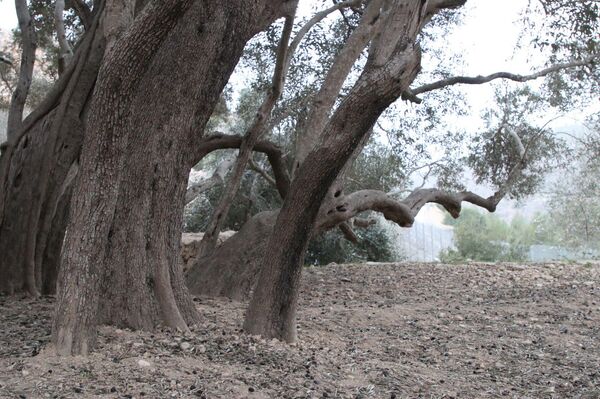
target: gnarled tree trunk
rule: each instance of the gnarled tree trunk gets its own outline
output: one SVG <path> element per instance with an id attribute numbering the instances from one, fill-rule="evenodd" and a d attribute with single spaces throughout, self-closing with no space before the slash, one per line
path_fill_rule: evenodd
<path id="1" fill-rule="evenodd" d="M 150 3 L 108 53 L 99 76 L 81 158 L 81 168 L 75 185 L 70 224 L 67 232 L 59 281 L 59 300 L 54 326 L 54 341 L 58 352 L 64 354 L 85 354 L 93 347 L 96 325 L 101 322 L 136 328 L 152 329 L 158 324 L 185 330 L 198 316 L 183 281 L 179 258 L 182 218 L 188 174 L 194 160 L 194 147 L 200 144 L 204 127 L 247 41 L 283 13 L 282 2 L 241 0 L 232 2 L 172 0 Z"/>
<path id="2" fill-rule="evenodd" d="M 244 321 L 244 328 L 247 332 L 290 342 L 296 341 L 296 311 L 301 269 L 306 248 L 324 198 L 336 178 L 379 116 L 414 80 L 420 64 L 420 53 L 418 47 L 414 45 L 424 14 L 420 3 L 406 1 L 388 4 L 381 27 L 371 43 L 368 61 L 362 74 L 350 92 L 324 126 L 321 145 L 310 152 L 298 170 L 278 217 L 264 259 L 258 282 Z M 393 25 L 385 24 L 393 21 Z"/>
<path id="3" fill-rule="evenodd" d="M 64 232 L 71 189 L 72 177 L 75 172 L 83 138 L 85 118 L 97 74 L 104 52 L 104 38 L 97 19 L 80 43 L 73 62 L 41 105 L 28 116 L 20 129 L 6 144 L 0 159 L 0 273 L 0 292 L 11 294 L 21 292 L 26 292 L 33 295 L 54 293 L 56 276 Z"/>

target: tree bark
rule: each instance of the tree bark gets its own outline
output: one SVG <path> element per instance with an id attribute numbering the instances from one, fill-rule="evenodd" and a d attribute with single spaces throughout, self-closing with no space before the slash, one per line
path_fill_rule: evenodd
<path id="1" fill-rule="evenodd" d="M 67 38 L 66 35 L 64 23 L 65 0 L 56 0 L 54 14 L 57 38 L 59 45 L 59 55 L 58 64 L 59 76 L 63 72 L 66 66 L 70 61 L 72 57 L 72 50 Z"/>
<path id="2" fill-rule="evenodd" d="M 415 2 L 393 2 L 384 17 L 394 22 L 393 26 L 384 25 L 371 45 L 369 57 L 365 69 L 355 85 L 326 124 L 322 136 L 322 145 L 310 152 L 300 167 L 277 219 L 264 259 L 258 282 L 244 321 L 244 329 L 250 333 L 291 342 L 296 340 L 296 312 L 300 275 L 305 251 L 322 202 L 329 188 L 356 148 L 380 115 L 414 80 L 420 64 L 420 51 L 413 46 L 423 18 L 421 5 Z"/>
<path id="3" fill-rule="evenodd" d="M 97 323 L 105 323 L 139 329 L 153 329 L 159 324 L 182 330 L 199 318 L 184 284 L 179 258 L 182 218 L 188 174 L 194 160 L 192 148 L 200 144 L 204 127 L 247 41 L 283 13 L 285 1 L 274 2 L 242 0 L 232 2 L 171 0 L 148 4 L 123 37 L 115 42 L 100 71 L 82 153 L 80 171 L 75 184 L 70 223 L 66 236 L 59 280 L 58 307 L 54 324 L 54 343 L 59 354 L 84 354 L 93 348 Z"/>
<path id="4" fill-rule="evenodd" d="M 104 53 L 104 39 L 96 21 L 93 26 L 85 35 L 72 63 L 42 104 L 24 120 L 22 128 L 7 142 L 0 158 L 0 249 L 0 274 L 4 277 L 0 281 L 0 292 L 11 294 L 25 291 L 32 295 L 54 293 L 55 287 L 52 281 L 44 281 L 45 276 L 55 276 L 62 244 L 60 239 L 66 226 L 66 209 L 70 200 L 68 176 L 79 155 L 83 136 L 85 115 L 88 109 L 90 95 L 95 83 L 98 69 Z"/>

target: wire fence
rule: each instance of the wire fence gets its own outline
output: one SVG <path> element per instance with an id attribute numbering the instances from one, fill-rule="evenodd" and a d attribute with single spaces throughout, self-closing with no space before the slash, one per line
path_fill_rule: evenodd
<path id="1" fill-rule="evenodd" d="M 402 228 L 388 221 L 379 221 L 393 244 L 396 251 L 396 258 L 400 261 L 425 262 L 435 262 L 440 260 L 440 252 L 455 248 L 453 228 L 449 226 L 417 222 L 410 228 Z M 600 248 L 580 248 L 576 249 L 550 245 L 537 244 L 529 246 L 525 261 L 532 262 L 600 260 Z"/>
<path id="2" fill-rule="evenodd" d="M 431 224 L 417 221 L 411 228 L 402 228 L 388 221 L 380 221 L 386 233 L 395 247 L 397 256 L 399 260 L 403 260 L 419 262 L 429 262 L 438 261 L 440 252 L 453 247 L 453 229 L 450 227 Z"/>

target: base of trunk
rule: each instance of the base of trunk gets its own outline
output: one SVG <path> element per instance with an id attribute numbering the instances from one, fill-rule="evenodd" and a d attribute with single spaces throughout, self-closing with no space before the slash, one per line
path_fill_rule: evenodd
<path id="1" fill-rule="evenodd" d="M 243 326 L 245 332 L 251 335 L 258 335 L 265 339 L 276 339 L 288 343 L 295 343 L 297 340 L 296 313 L 294 309 L 293 314 L 283 315 L 278 315 L 276 319 L 270 318 L 258 318 L 254 315 L 247 314 Z"/>

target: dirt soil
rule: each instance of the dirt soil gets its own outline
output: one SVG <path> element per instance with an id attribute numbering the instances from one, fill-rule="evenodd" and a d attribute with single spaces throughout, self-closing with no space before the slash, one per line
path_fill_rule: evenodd
<path id="1" fill-rule="evenodd" d="M 204 322 L 187 336 L 167 331 L 148 333 L 101 327 L 97 351 L 86 358 L 56 358 L 48 346 L 53 299 L 28 300 L 0 297 L 0 397 L 9 398 L 439 398 L 600 398 L 600 264 L 492 265 L 393 264 L 339 265 L 305 269 L 299 316 L 299 343 L 292 346 L 243 334 L 240 330 L 245 304 L 223 300 L 196 298 Z"/>

